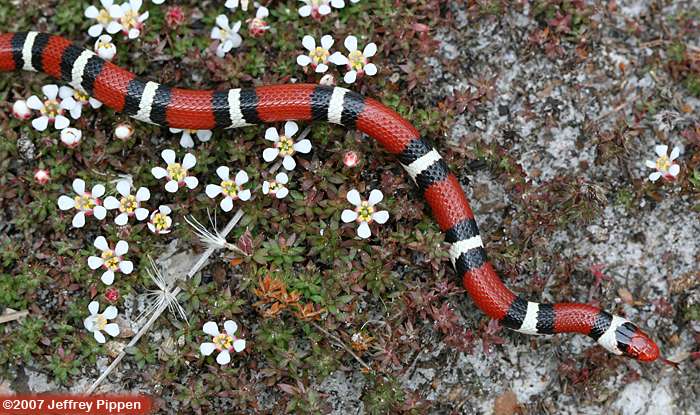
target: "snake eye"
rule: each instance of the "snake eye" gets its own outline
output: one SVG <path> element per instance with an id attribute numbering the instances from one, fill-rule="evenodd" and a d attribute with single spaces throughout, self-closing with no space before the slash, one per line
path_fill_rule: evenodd
<path id="1" fill-rule="evenodd" d="M 650 337 L 630 322 L 627 322 L 618 327 L 616 331 L 616 338 L 618 345 L 618 349 L 628 356 L 641 361 L 655 361 L 659 356 L 659 348 Z"/>

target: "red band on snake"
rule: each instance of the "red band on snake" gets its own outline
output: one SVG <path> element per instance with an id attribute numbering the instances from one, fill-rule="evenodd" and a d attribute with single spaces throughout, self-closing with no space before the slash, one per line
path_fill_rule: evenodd
<path id="1" fill-rule="evenodd" d="M 390 153 L 395 155 L 416 184 L 427 202 L 450 247 L 449 256 L 468 293 L 479 308 L 508 328 L 527 334 L 580 333 L 591 337 L 610 352 L 644 361 L 653 361 L 660 355 L 657 345 L 643 332 L 629 321 L 589 305 L 572 303 L 540 304 L 520 299 L 504 285 L 487 259 L 477 225 L 462 187 L 439 154 L 408 121 L 380 103 L 343 88 L 310 84 L 279 85 L 221 91 L 207 90 L 196 91 L 174 88 L 140 79 L 135 75 L 60 37 L 36 32 L 0 34 L 0 71 L 26 70 L 44 72 L 82 90 L 111 108 L 144 122 L 181 129 L 235 128 L 255 124 L 290 120 L 307 121 L 324 121 L 360 130 L 376 140 Z"/>

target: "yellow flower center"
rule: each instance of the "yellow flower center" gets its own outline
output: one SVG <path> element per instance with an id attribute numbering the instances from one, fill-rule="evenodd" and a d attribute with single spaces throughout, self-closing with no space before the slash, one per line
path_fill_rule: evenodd
<path id="1" fill-rule="evenodd" d="M 283 185 L 275 181 L 271 181 L 269 185 L 270 193 L 274 193 L 283 187 Z"/>
<path id="2" fill-rule="evenodd" d="M 233 346 L 234 338 L 227 334 L 223 333 L 213 338 L 213 342 L 216 346 L 219 351 L 224 350 L 228 350 Z"/>
<path id="3" fill-rule="evenodd" d="M 91 196 L 87 194 L 83 194 L 75 197 L 74 199 L 75 209 L 82 211 L 91 211 L 96 205 L 96 201 Z"/>
<path id="4" fill-rule="evenodd" d="M 106 26 L 112 21 L 112 17 L 111 17 L 109 12 L 105 9 L 101 9 L 96 19 L 98 23 L 104 26 Z"/>
<path id="5" fill-rule="evenodd" d="M 167 170 L 169 177 L 173 180 L 178 182 L 182 182 L 187 176 L 187 170 L 183 168 L 181 164 L 178 163 L 168 164 Z"/>
<path id="6" fill-rule="evenodd" d="M 96 330 L 104 330 L 104 329 L 107 324 L 107 319 L 101 314 L 97 314 L 99 315 L 94 316 L 93 323 L 93 329 Z"/>
<path id="7" fill-rule="evenodd" d="M 133 194 L 128 196 L 124 197 L 120 200 L 120 204 L 119 211 L 125 213 L 133 213 L 135 209 L 139 206 L 138 202 Z"/>
<path id="8" fill-rule="evenodd" d="M 126 32 L 133 28 L 138 28 L 140 24 L 138 20 L 139 18 L 138 12 L 133 10 L 129 10 L 124 13 L 125 14 L 121 17 L 120 22 Z"/>
<path id="9" fill-rule="evenodd" d="M 58 101 L 54 99 L 44 101 L 44 106 L 40 112 L 45 115 L 52 119 L 58 115 L 63 113 L 63 111 L 60 107 L 60 105 Z"/>
<path id="10" fill-rule="evenodd" d="M 112 47 L 112 43 L 104 40 L 98 40 L 97 47 L 97 49 L 109 49 Z"/>
<path id="11" fill-rule="evenodd" d="M 169 228 L 168 220 L 167 216 L 161 213 L 157 213 L 153 218 L 153 224 L 157 230 L 161 231 Z"/>
<path id="12" fill-rule="evenodd" d="M 223 39 L 227 38 L 229 35 L 229 30 L 223 29 L 224 28 L 219 28 L 219 36 Z"/>
<path id="13" fill-rule="evenodd" d="M 114 271 L 118 270 L 119 266 L 120 258 L 116 256 L 112 250 L 107 250 L 102 252 L 101 256 L 104 261 L 104 266 L 109 269 Z"/>
<path id="14" fill-rule="evenodd" d="M 312 51 L 310 52 L 309 56 L 312 60 L 315 65 L 322 64 L 320 63 L 325 63 L 328 59 L 330 55 L 330 53 L 328 50 L 321 47 L 317 47 Z"/>
<path id="15" fill-rule="evenodd" d="M 89 96 L 86 94 L 80 91 L 76 90 L 73 95 L 74 100 L 83 104 L 87 103 L 89 100 Z"/>
<path id="16" fill-rule="evenodd" d="M 224 180 L 226 181 L 222 181 L 220 185 L 225 196 L 233 198 L 237 198 L 238 196 L 238 192 L 240 191 L 240 187 L 233 181 L 229 180 Z"/>
<path id="17" fill-rule="evenodd" d="M 282 156 L 292 155 L 295 151 L 293 146 L 295 142 L 290 138 L 284 135 L 281 135 L 279 141 L 274 145 L 279 149 Z"/>
<path id="18" fill-rule="evenodd" d="M 359 207 L 356 210 L 358 214 L 358 220 L 364 222 L 371 222 L 372 220 L 372 215 L 374 211 L 374 209 L 371 205 L 370 207 L 368 201 L 363 201 Z"/>
<path id="19" fill-rule="evenodd" d="M 656 167 L 660 172 L 667 173 L 669 170 L 672 164 L 669 158 L 665 155 L 664 156 L 660 156 L 656 161 Z"/>
<path id="20" fill-rule="evenodd" d="M 362 52 L 357 49 L 349 54 L 348 58 L 350 67 L 357 71 L 362 71 L 367 61 Z"/>

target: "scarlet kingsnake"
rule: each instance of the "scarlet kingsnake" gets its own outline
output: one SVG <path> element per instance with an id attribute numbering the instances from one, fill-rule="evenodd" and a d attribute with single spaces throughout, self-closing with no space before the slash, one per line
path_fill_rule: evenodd
<path id="1" fill-rule="evenodd" d="M 474 217 L 462 187 L 439 154 L 412 125 L 392 110 L 375 101 L 343 88 L 310 84 L 294 84 L 235 89 L 225 91 L 180 89 L 142 80 L 91 52 L 61 37 L 37 32 L 0 34 L 0 71 L 26 70 L 44 72 L 82 90 L 111 108 L 141 121 L 168 127 L 187 129 L 233 128 L 256 124 L 290 120 L 323 121 L 358 129 L 377 140 L 387 151 L 395 155 L 416 184 L 429 205 L 449 245 L 449 256 L 468 293 L 479 308 L 508 328 L 527 334 L 547 334 L 573 332 L 588 335 L 609 351 L 644 361 L 654 361 L 659 355 L 659 348 L 647 335 L 626 319 L 608 313 L 590 305 L 573 303 L 540 304 L 523 300 L 506 288 L 488 261 Z"/>

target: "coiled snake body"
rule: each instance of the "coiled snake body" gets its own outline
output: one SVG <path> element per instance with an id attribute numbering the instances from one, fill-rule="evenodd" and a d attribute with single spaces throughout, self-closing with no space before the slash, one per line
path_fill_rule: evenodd
<path id="1" fill-rule="evenodd" d="M 395 155 L 416 184 L 429 205 L 449 247 L 449 257 L 466 290 L 479 308 L 508 328 L 527 334 L 580 333 L 591 337 L 610 352 L 644 361 L 654 361 L 659 355 L 659 348 L 647 335 L 627 320 L 586 304 L 569 303 L 543 304 L 527 301 L 517 296 L 504 285 L 488 261 L 475 219 L 462 187 L 439 154 L 412 125 L 392 110 L 375 101 L 343 88 L 310 84 L 295 84 L 236 89 L 224 91 L 179 89 L 144 80 L 62 37 L 36 32 L 0 34 L 0 71 L 26 70 L 44 72 L 82 90 L 111 108 L 144 122 L 181 129 L 235 128 L 255 124 L 290 120 L 323 121 L 358 129 L 377 140 L 387 151 Z"/>

